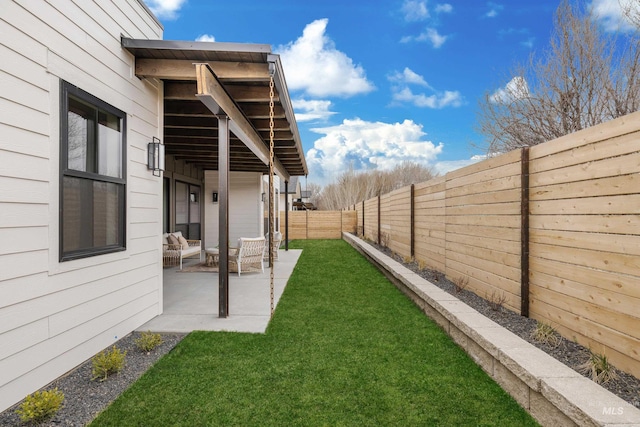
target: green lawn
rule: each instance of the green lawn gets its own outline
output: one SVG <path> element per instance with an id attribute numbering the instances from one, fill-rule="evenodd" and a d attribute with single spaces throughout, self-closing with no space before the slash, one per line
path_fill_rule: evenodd
<path id="1" fill-rule="evenodd" d="M 364 258 L 342 240 L 294 241 L 290 246 L 304 251 L 282 297 L 266 334 L 214 332 L 196 332 L 189 335 L 96 419 L 90 426 L 199 426 L 226 425 L 249 426 L 356 426 L 365 425 L 518 426 L 537 425 L 534 420 L 408 299 Z"/>

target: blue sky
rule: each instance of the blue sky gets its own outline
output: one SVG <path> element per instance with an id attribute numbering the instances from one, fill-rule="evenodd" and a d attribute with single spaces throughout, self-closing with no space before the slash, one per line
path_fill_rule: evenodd
<path id="1" fill-rule="evenodd" d="M 481 159 L 483 139 L 475 130 L 478 102 L 487 93 L 497 93 L 515 76 L 509 74 L 516 62 L 525 62 L 532 53 L 540 53 L 548 46 L 554 14 L 560 0 L 511 0 L 495 1 L 473 0 L 326 0 L 322 1 L 246 0 L 225 1 L 211 0 L 144 0 L 164 25 L 164 39 L 270 44 L 281 57 L 309 168 L 308 182 L 327 184 L 351 165 L 356 169 L 389 168 L 405 160 L 423 163 L 441 174 Z M 590 0 L 585 3 L 596 9 L 602 23 L 616 29 L 621 28 L 619 0 Z"/>

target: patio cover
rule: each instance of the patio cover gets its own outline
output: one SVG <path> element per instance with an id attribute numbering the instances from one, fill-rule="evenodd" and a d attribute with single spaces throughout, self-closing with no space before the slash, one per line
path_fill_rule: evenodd
<path id="1" fill-rule="evenodd" d="M 275 160 L 277 174 L 284 180 L 288 181 L 290 176 L 307 176 L 308 170 L 279 55 L 271 54 L 271 45 L 209 42 L 196 42 L 161 40 L 145 40 L 122 38 L 121 45 L 135 56 L 135 75 L 140 78 L 156 78 L 164 81 L 164 141 L 166 154 L 206 170 L 218 170 L 218 120 L 209 107 L 198 97 L 198 78 L 195 64 L 207 64 L 211 74 L 204 77 L 208 82 L 219 85 L 219 90 L 214 99 L 217 104 L 226 103 L 223 113 L 231 118 L 230 171 L 252 171 L 268 173 L 269 121 L 269 89 L 270 67 L 275 80 L 274 121 Z M 237 115 L 231 116 L 232 111 L 226 111 L 231 105 L 235 106 Z"/>
<path id="2" fill-rule="evenodd" d="M 228 171 L 241 171 L 269 173 L 270 108 L 270 79 L 274 79 L 274 171 L 287 183 L 291 176 L 308 175 L 308 170 L 279 55 L 272 54 L 270 45 L 133 39 L 123 37 L 120 44 L 135 56 L 135 75 L 140 78 L 156 79 L 164 81 L 164 135 L 165 153 L 202 169 L 219 171 L 219 234 L 220 260 L 219 289 L 219 317 L 228 317 Z"/>

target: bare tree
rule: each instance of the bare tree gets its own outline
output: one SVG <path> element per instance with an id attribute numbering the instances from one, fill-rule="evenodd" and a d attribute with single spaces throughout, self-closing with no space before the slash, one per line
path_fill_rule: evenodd
<path id="1" fill-rule="evenodd" d="M 619 38 L 606 34 L 587 11 L 574 8 L 568 0 L 563 0 L 555 14 L 554 31 L 549 46 L 539 60 L 532 56 L 528 62 L 515 68 L 515 77 L 504 88 L 486 96 L 480 104 L 479 131 L 487 137 L 488 153 L 504 152 L 524 146 L 535 145 L 638 110 L 640 106 L 640 93 L 638 39 L 631 35 Z"/>
<path id="2" fill-rule="evenodd" d="M 619 4 L 624 15 L 629 21 L 633 25 L 638 29 L 640 29 L 640 3 L 636 0 L 619 0 Z"/>
<path id="3" fill-rule="evenodd" d="M 431 168 L 412 162 L 403 162 L 390 171 L 382 171 L 376 170 L 357 172 L 351 167 L 331 183 L 323 188 L 318 197 L 317 202 L 318 208 L 324 210 L 335 210 L 344 208 L 368 199 L 414 183 L 427 181 L 436 175 Z"/>

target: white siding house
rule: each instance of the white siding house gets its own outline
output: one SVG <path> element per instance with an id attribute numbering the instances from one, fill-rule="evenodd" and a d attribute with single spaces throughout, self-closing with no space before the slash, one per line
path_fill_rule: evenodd
<path id="1" fill-rule="evenodd" d="M 163 311 L 162 233 L 182 229 L 204 240 L 204 247 L 218 245 L 218 205 L 212 202 L 212 193 L 219 191 L 217 165 L 221 143 L 228 147 L 231 173 L 228 188 L 220 187 L 229 200 L 229 227 L 230 242 L 263 234 L 262 176 L 270 170 L 264 163 L 269 153 L 264 136 L 274 125 L 263 119 L 269 107 L 269 81 L 277 88 L 275 170 L 287 178 L 308 173 L 280 61 L 268 45 L 163 41 L 161 25 L 140 0 L 1 0 L 0 5 L 0 412 L 57 378 L 159 314 Z M 148 143 L 161 139 L 167 149 L 165 173 L 152 173 L 148 167 Z M 219 120 L 228 122 L 234 137 L 220 133 Z M 227 82 L 232 82 L 233 90 L 221 89 Z M 206 91 L 195 96 L 197 86 Z"/>
<path id="2" fill-rule="evenodd" d="M 153 135 L 159 137 L 162 104 L 159 82 L 139 80 L 133 73 L 134 57 L 121 47 L 121 36 L 158 39 L 162 37 L 162 25 L 136 0 L 106 0 L 81 2 L 83 8 L 70 1 L 3 1 L 0 7 L 0 374 L 0 411 L 72 368 L 161 312 L 162 308 L 162 268 L 158 261 L 162 211 L 162 179 L 151 175 L 146 166 L 147 144 Z M 64 96 L 63 81 L 122 112 L 120 133 L 126 143 L 123 153 L 118 146 L 110 155 L 100 151 L 98 157 L 107 159 L 101 165 L 100 172 L 111 176 L 119 174 L 112 169 L 124 166 L 120 174 L 126 202 L 106 210 L 103 221 L 116 222 L 108 213 L 124 214 L 124 240 L 113 245 L 113 230 L 95 230 L 94 241 L 104 239 L 111 248 L 96 256 L 73 256 L 61 262 L 64 253 L 73 254 L 77 236 L 70 229 L 65 247 L 60 246 L 62 215 L 75 216 L 72 200 L 81 198 L 70 190 L 61 207 L 61 112 Z M 117 125 L 100 125 L 101 135 Z M 96 212 L 105 207 L 96 205 Z"/>

